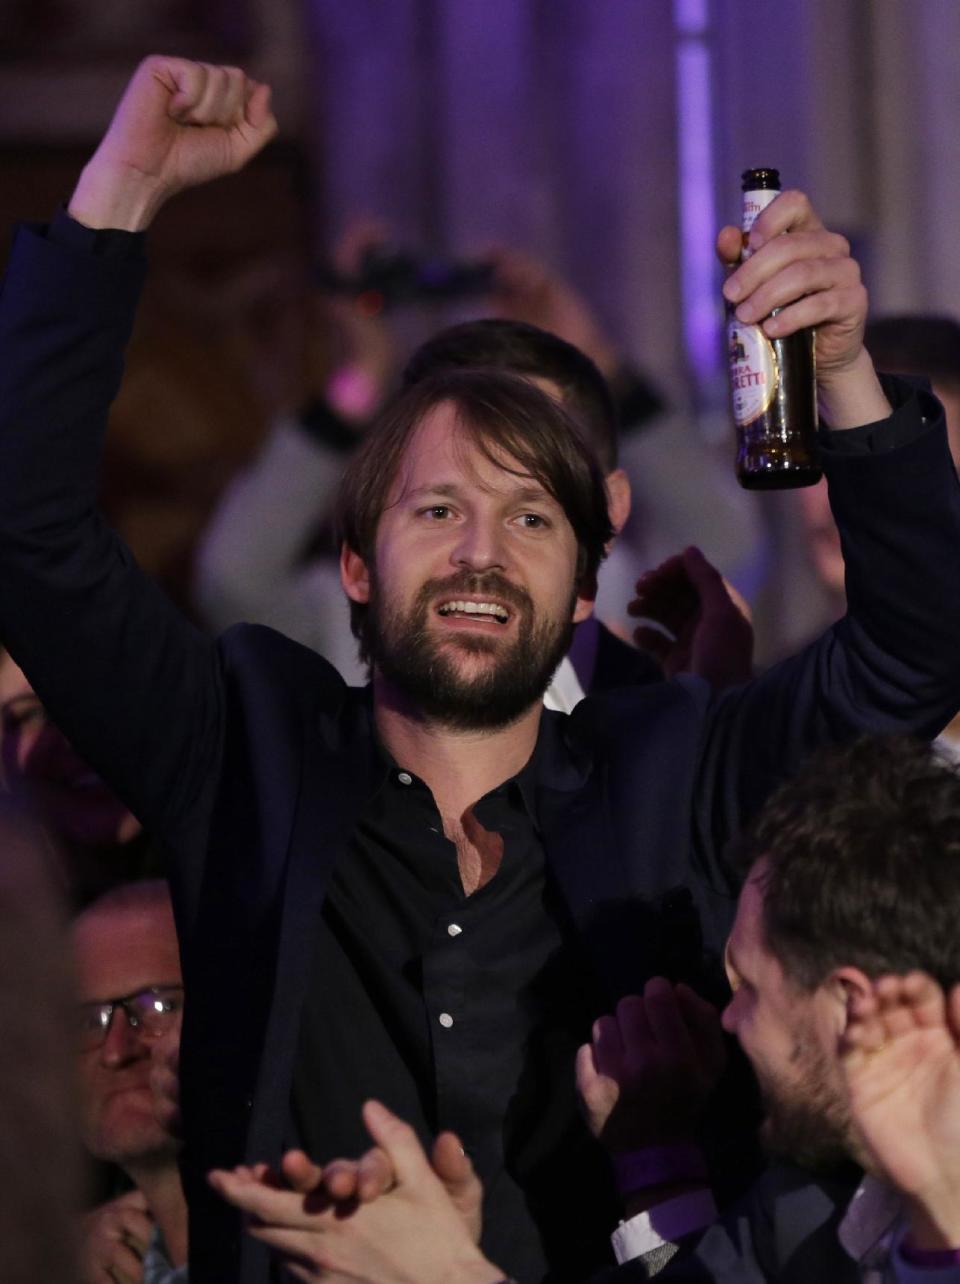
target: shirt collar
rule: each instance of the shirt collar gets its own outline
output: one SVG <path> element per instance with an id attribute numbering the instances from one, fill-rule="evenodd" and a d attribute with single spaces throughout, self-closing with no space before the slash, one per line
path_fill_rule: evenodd
<path id="1" fill-rule="evenodd" d="M 563 792 L 572 792 L 581 787 L 589 774 L 589 758 L 568 742 L 569 719 L 566 715 L 545 709 L 542 714 L 536 743 L 531 757 L 512 780 L 503 782 L 504 786 L 515 783 L 527 812 L 536 823 L 538 814 L 537 799 L 539 790 L 546 788 Z M 371 799 L 381 792 L 393 773 L 403 769 L 377 737 L 371 705 L 369 716 L 370 735 L 373 747 L 373 771 L 371 777 Z"/>
<path id="2" fill-rule="evenodd" d="M 852 1197 L 837 1232 L 840 1245 L 854 1261 L 867 1268 L 882 1269 L 889 1255 L 892 1238 L 902 1211 L 902 1201 L 897 1192 L 879 1179 L 867 1173 Z"/>

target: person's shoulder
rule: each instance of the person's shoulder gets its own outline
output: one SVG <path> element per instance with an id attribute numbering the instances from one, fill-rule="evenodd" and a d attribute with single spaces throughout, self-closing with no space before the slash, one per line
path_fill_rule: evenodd
<path id="1" fill-rule="evenodd" d="M 615 738 L 620 732 L 635 733 L 638 728 L 637 718 L 654 719 L 663 716 L 689 716 L 700 721 L 711 706 L 712 692 L 708 683 L 693 675 L 681 675 L 673 679 L 608 688 L 593 689 L 576 707 L 570 716 L 572 728 L 585 731 L 591 730 Z"/>
<path id="2" fill-rule="evenodd" d="M 590 692 L 602 691 L 665 681 L 663 673 L 655 659 L 621 638 L 602 622 L 597 625 L 597 647 Z"/>
<path id="3" fill-rule="evenodd" d="M 262 680 L 268 679 L 280 686 L 311 690 L 328 689 L 331 696 L 345 696 L 361 689 L 349 687 L 337 669 L 316 651 L 265 625 L 242 623 L 233 626 L 220 635 L 218 642 L 226 670 L 239 676 L 253 675 Z"/>

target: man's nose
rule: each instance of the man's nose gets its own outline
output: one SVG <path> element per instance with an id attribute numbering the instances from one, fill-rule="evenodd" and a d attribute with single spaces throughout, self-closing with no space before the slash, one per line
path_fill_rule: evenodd
<path id="1" fill-rule="evenodd" d="M 461 525 L 457 540 L 451 554 L 451 560 L 456 566 L 476 571 L 506 570 L 508 561 L 505 533 L 499 521 L 477 517 Z"/>
<path id="2" fill-rule="evenodd" d="M 145 1034 L 142 1026 L 132 1027 L 124 1009 L 118 1007 L 113 1011 L 110 1024 L 101 1049 L 101 1059 L 104 1065 L 117 1066 L 149 1056 L 150 1052 L 149 1038 Z"/>

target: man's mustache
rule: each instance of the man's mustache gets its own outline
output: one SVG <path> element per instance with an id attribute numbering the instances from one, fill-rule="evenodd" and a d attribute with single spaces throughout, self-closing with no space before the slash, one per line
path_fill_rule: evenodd
<path id="1" fill-rule="evenodd" d="M 460 572 L 448 577 L 431 579 L 422 586 L 417 595 L 417 608 L 424 608 L 436 597 L 455 597 L 459 595 L 468 595 L 493 598 L 515 609 L 517 613 L 530 613 L 534 604 L 528 592 L 515 585 L 497 572 L 480 573 L 474 572 Z"/>

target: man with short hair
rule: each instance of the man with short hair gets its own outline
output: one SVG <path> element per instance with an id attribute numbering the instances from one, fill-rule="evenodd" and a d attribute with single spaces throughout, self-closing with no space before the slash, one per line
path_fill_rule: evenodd
<path id="1" fill-rule="evenodd" d="M 172 1284 L 186 1279 L 187 1210 L 178 1168 L 179 1143 L 158 1118 L 151 1076 L 159 1047 L 178 1041 L 182 1006 L 182 985 L 179 954 L 169 890 L 162 881 L 125 884 L 103 895 L 74 919 L 72 934 L 79 1004 L 76 1027 L 82 1141 L 92 1157 L 119 1166 L 134 1185 L 132 1190 L 89 1212 L 83 1221 L 81 1255 L 85 1284 L 102 1284 L 109 1279 L 127 1284 Z"/>
<path id="2" fill-rule="evenodd" d="M 570 414 L 528 381 L 497 371 L 436 375 L 401 394 L 353 462 L 341 577 L 375 660 L 371 692 L 349 689 L 321 658 L 263 628 L 237 628 L 216 642 L 191 628 L 144 578 L 96 514 L 95 457 L 143 273 L 140 233 L 172 192 L 242 165 L 274 132 L 267 91 L 234 69 L 155 57 L 142 63 L 68 207 L 49 228 L 22 231 L 0 306 L 0 632 L 70 736 L 170 850 L 187 995 L 183 1049 L 184 1178 L 191 1215 L 192 1280 L 266 1281 L 272 1257 L 206 1183 L 209 1168 L 275 1160 L 290 1143 L 321 1157 L 360 1150 L 359 1102 L 381 1095 L 427 1139 L 448 1126 L 460 1132 L 486 1184 L 490 1253 L 526 1278 L 578 1279 L 603 1258 L 613 1192 L 576 1107 L 568 1065 L 591 1020 L 638 972 L 695 975 L 726 937 L 737 878 L 722 854 L 727 837 L 754 813 L 777 780 L 817 745 L 880 724 L 931 735 L 960 699 L 960 602 L 950 555 L 960 539 L 960 502 L 935 401 L 877 378 L 860 344 L 866 298 L 845 240 L 828 232 L 801 193 L 783 193 L 756 222 L 753 255 L 729 275 L 724 290 L 740 316 L 774 335 L 815 324 L 821 406 L 832 427 L 823 447 L 840 517 L 852 540 L 850 617 L 808 651 L 751 684 L 716 695 L 693 679 L 587 698 L 568 719 L 541 707 L 548 666 L 590 609 L 594 574 L 610 532 L 603 477 Z M 737 261 L 742 236 L 731 226 L 718 239 L 724 261 Z M 585 1178 L 591 1206 L 573 1195 L 573 1174 Z"/>
<path id="3" fill-rule="evenodd" d="M 960 1280 L 960 938 L 955 930 L 960 903 L 960 770 L 915 741 L 874 737 L 817 755 L 769 800 L 741 847 L 740 860 L 747 874 L 725 956 L 733 995 L 721 1017 L 725 1029 L 736 1036 L 755 1071 L 766 1111 L 761 1135 L 769 1151 L 806 1169 L 772 1168 L 743 1207 L 689 1249 L 690 1261 L 665 1271 L 663 1279 L 886 1281 Z M 614 1110 L 622 1116 L 634 1152 L 648 1143 L 655 1128 L 663 1145 L 661 1104 L 685 1064 L 695 1063 L 708 1042 L 685 1020 L 685 1038 L 651 1040 L 650 1027 L 665 1028 L 650 1012 L 670 998 L 660 994 L 624 1005 L 596 1031 L 590 1055 L 584 1048 L 578 1063 L 580 1086 L 596 1133 L 608 1127 Z M 667 1210 L 653 1181 L 630 1192 L 646 1212 L 617 1232 L 624 1259 L 638 1246 L 651 1254 L 651 1231 L 669 1217 L 673 1241 L 703 1225 L 706 1169 L 696 1173 L 687 1157 L 686 1192 Z M 696 1125 L 689 1112 L 674 1134 L 687 1143 Z M 732 1252 L 742 1274 L 726 1275 Z M 852 1160 L 864 1181 L 843 1173 Z M 618 1040 L 620 1056 L 609 1056 L 610 1040 Z"/>

